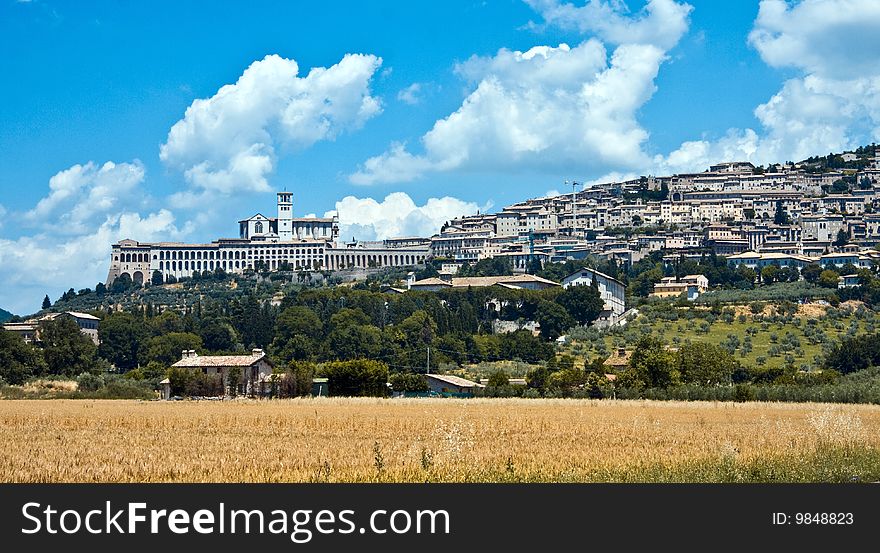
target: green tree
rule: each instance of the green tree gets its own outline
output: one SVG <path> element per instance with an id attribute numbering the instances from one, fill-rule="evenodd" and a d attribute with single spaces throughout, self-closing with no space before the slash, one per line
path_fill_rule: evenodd
<path id="1" fill-rule="evenodd" d="M 557 338 L 561 335 L 568 329 L 575 326 L 576 322 L 563 307 L 556 303 L 545 300 L 541 300 L 538 305 L 535 315 L 535 320 L 540 326 L 540 333 L 542 337 L 548 340 L 553 340 Z"/>
<path id="2" fill-rule="evenodd" d="M 55 319 L 47 322 L 42 325 L 40 336 L 43 347 L 43 352 L 48 374 L 74 376 L 84 373 L 100 373 L 101 368 L 96 359 L 97 348 L 93 341 L 81 332 L 79 327 L 74 320 L 66 316 L 60 316 Z"/>
<path id="3" fill-rule="evenodd" d="M 637 343 L 629 362 L 627 370 L 632 378 L 633 383 L 647 387 L 656 387 L 663 388 L 680 384 L 680 376 L 677 357 L 675 353 L 668 350 L 662 340 L 647 336 L 641 338 Z"/>
<path id="4" fill-rule="evenodd" d="M 844 229 L 840 229 L 837 233 L 836 238 L 833 242 L 832 245 L 836 247 L 841 247 L 847 244 L 849 240 L 849 235 Z"/>
<path id="5" fill-rule="evenodd" d="M 143 320 L 129 313 L 119 312 L 107 316 L 99 322 L 99 329 L 100 345 L 98 349 L 99 355 L 117 367 L 127 371 L 137 366 L 139 352 L 141 345 L 149 336 L 150 332 Z"/>
<path id="6" fill-rule="evenodd" d="M 415 373 L 395 373 L 390 375 L 389 381 L 394 392 L 412 392 L 416 393 L 427 392 L 429 388 L 427 380 L 424 375 Z"/>
<path id="7" fill-rule="evenodd" d="M 487 386 L 494 388 L 504 387 L 509 385 L 509 378 L 506 372 L 502 369 L 498 369 L 489 374 Z"/>
<path id="8" fill-rule="evenodd" d="M 324 327 L 319 317 L 309 308 L 302 306 L 293 306 L 284 309 L 276 319 L 275 332 L 272 348 L 280 358 L 286 361 L 297 360 L 311 360 L 319 353 L 320 348 L 319 344 L 323 335 Z"/>
<path id="9" fill-rule="evenodd" d="M 114 279 L 110 287 L 110 293 L 123 293 L 129 290 L 135 286 L 131 278 L 131 276 L 127 273 L 123 273 Z"/>
<path id="10" fill-rule="evenodd" d="M 140 350 L 140 364 L 145 365 L 151 362 L 157 362 L 167 367 L 171 365 L 181 358 L 181 354 L 183 350 L 193 350 L 200 351 L 203 345 L 201 337 L 192 333 L 173 332 L 168 334 L 156 336 L 148 339 L 144 342 L 144 346 Z"/>
<path id="11" fill-rule="evenodd" d="M 546 386 L 547 380 L 551 372 L 546 366 L 539 366 L 530 370 L 526 375 L 526 380 L 528 388 L 534 388 L 543 391 Z"/>
<path id="12" fill-rule="evenodd" d="M 771 284 L 776 281 L 779 275 L 780 271 L 779 267 L 775 265 L 768 265 L 763 267 L 761 271 L 761 278 L 764 284 L 767 285 Z"/>
<path id="13" fill-rule="evenodd" d="M 281 397 L 290 397 L 307 396 L 312 393 L 312 383 L 316 370 L 315 363 L 299 361 L 295 361 L 290 363 L 281 380 L 280 393 Z"/>
<path id="14" fill-rule="evenodd" d="M 579 324 L 584 325 L 588 324 L 597 319 L 604 309 L 604 304 L 595 278 L 590 286 L 570 286 L 561 292 L 557 297 L 556 302 L 564 308 Z"/>
<path id="15" fill-rule="evenodd" d="M 328 362 L 321 367 L 319 373 L 328 379 L 329 393 L 334 396 L 374 396 L 383 397 L 387 394 L 388 368 L 386 364 L 378 361 L 363 359 Z"/>
<path id="16" fill-rule="evenodd" d="M 830 269 L 826 269 L 821 272 L 818 280 L 818 284 L 823 287 L 830 288 L 837 288 L 839 281 L 839 276 L 837 272 Z"/>
<path id="17" fill-rule="evenodd" d="M 21 385 L 29 379 L 44 373 L 45 365 L 41 351 L 28 344 L 19 336 L 14 333 L 0 329 L 0 379 L 11 385 Z"/>
<path id="18" fill-rule="evenodd" d="M 405 334 L 408 348 L 420 348 L 428 346 L 432 344 L 437 333 L 437 325 L 428 313 L 423 310 L 417 310 L 398 325 L 398 329 Z"/>
<path id="19" fill-rule="evenodd" d="M 151 277 L 151 283 L 157 286 L 162 285 L 164 281 L 162 272 L 159 270 L 154 270 Z"/>
<path id="20" fill-rule="evenodd" d="M 728 351 L 717 345 L 697 342 L 683 344 L 678 350 L 679 368 L 682 381 L 707 386 L 730 383 L 734 371 L 739 367 L 738 362 Z"/>
<path id="21" fill-rule="evenodd" d="M 818 281 L 823 269 L 818 263 L 811 263 L 804 266 L 801 270 L 801 275 L 805 281 L 812 283 L 818 282 Z"/>
<path id="22" fill-rule="evenodd" d="M 213 317 L 201 321 L 198 327 L 198 333 L 202 340 L 204 347 L 210 351 L 228 351 L 234 349 L 236 341 L 236 335 L 235 331 L 229 323 L 219 318 Z"/>
<path id="23" fill-rule="evenodd" d="M 43 300 L 42 303 L 42 309 L 45 310 L 50 308 L 52 304 L 50 299 L 48 295 L 45 295 Z"/>
<path id="24" fill-rule="evenodd" d="M 329 351 L 338 359 L 349 360 L 374 357 L 378 354 L 381 347 L 381 333 L 378 328 L 369 324 L 371 319 L 359 309 L 343 308 L 331 317 L 330 322 L 331 330 L 327 338 Z"/>
<path id="25" fill-rule="evenodd" d="M 542 264 L 540 258 L 537 256 L 533 256 L 529 259 L 526 270 L 526 273 L 534 275 L 538 274 L 543 269 Z"/>
<path id="26" fill-rule="evenodd" d="M 776 204 L 774 218 L 774 224 L 779 225 L 787 225 L 791 223 L 791 220 L 787 212 L 784 208 L 783 201 L 777 199 Z"/>
<path id="27" fill-rule="evenodd" d="M 867 334 L 843 339 L 829 351 L 824 364 L 826 368 L 832 369 L 842 374 L 846 374 L 862 370 L 872 366 L 880 366 L 880 335 L 874 334 Z"/>

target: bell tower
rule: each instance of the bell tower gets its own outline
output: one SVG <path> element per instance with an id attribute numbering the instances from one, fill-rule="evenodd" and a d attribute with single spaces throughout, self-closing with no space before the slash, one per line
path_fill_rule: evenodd
<path id="1" fill-rule="evenodd" d="M 292 193 L 286 191 L 277 193 L 277 204 L 278 208 L 277 223 L 277 232 L 280 240 L 285 241 L 293 240 L 292 216 Z"/>

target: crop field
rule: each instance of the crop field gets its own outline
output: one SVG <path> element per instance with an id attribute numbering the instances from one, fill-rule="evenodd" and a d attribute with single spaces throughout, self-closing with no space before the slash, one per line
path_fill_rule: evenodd
<path id="1" fill-rule="evenodd" d="M 666 481 L 702 482 L 773 481 L 862 482 L 880 480 L 880 407 L 861 405 L 498 399 L 317 399 L 156 402 L 80 400 L 0 401 L 0 482 L 512 482 Z"/>

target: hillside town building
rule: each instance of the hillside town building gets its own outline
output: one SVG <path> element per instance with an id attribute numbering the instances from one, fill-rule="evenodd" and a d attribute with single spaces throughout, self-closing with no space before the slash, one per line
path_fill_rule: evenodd
<path id="1" fill-rule="evenodd" d="M 100 344 L 98 333 L 98 328 L 99 318 L 91 314 L 72 311 L 58 313 L 50 312 L 38 317 L 15 323 L 6 323 L 2 325 L 3 330 L 12 332 L 20 336 L 27 343 L 37 343 L 41 341 L 40 335 L 43 326 L 48 322 L 56 320 L 59 318 L 68 318 L 74 321 L 80 329 L 80 332 L 92 340 L 96 345 Z"/>
<path id="2" fill-rule="evenodd" d="M 170 275 L 177 279 L 193 276 L 194 272 L 214 271 L 221 269 L 228 273 L 240 274 L 247 271 L 284 269 L 313 271 L 376 267 L 410 267 L 423 264 L 429 255 L 429 240 L 416 238 L 393 239 L 377 242 L 354 242 L 338 245 L 339 231 L 338 218 L 293 218 L 292 193 L 278 192 L 277 197 L 277 217 L 268 217 L 259 213 L 239 222 L 239 238 L 222 238 L 209 243 L 177 243 L 169 242 L 145 243 L 130 239 L 122 240 L 112 246 L 111 259 L 107 280 L 108 285 L 125 273 L 137 284 L 149 282 L 157 270 L 165 281 Z"/>
<path id="3" fill-rule="evenodd" d="M 667 260 L 715 255 L 725 257 L 731 266 L 743 265 L 759 271 L 768 265 L 799 268 L 815 262 L 824 266 L 871 268 L 877 259 L 875 248 L 880 239 L 880 158 L 873 146 L 846 153 L 850 168 L 834 168 L 814 162 L 788 163 L 759 168 L 746 161 L 721 162 L 702 172 L 659 177 L 646 176 L 622 182 L 598 184 L 565 194 L 536 198 L 504 207 L 498 213 L 465 215 L 446 222 L 434 236 L 340 243 L 337 218 L 293 218 L 292 193 L 279 192 L 276 217 L 257 214 L 239 222 L 239 236 L 203 244 L 151 243 L 123 240 L 113 246 L 108 282 L 125 273 L 136 283 L 148 282 L 156 270 L 165 278 L 191 276 L 193 272 L 222 270 L 233 273 L 260 270 L 340 271 L 388 267 L 415 267 L 435 258 L 443 262 L 442 278 L 410 284 L 410 289 L 439 289 L 456 285 L 449 277 L 463 264 L 494 258 L 506 258 L 515 273 L 524 273 L 535 265 L 589 257 L 629 267 L 657 251 Z M 602 295 L 613 313 L 623 312 L 623 296 L 616 284 L 609 281 Z M 681 282 L 666 282 L 655 292 L 668 296 Z M 692 291 L 702 293 L 698 284 Z"/>

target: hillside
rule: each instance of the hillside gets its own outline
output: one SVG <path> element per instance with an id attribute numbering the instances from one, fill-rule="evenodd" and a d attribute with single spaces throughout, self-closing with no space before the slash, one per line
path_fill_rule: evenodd
<path id="1" fill-rule="evenodd" d="M 235 298 L 252 295 L 262 300 L 268 300 L 276 293 L 286 289 L 299 287 L 289 279 L 273 275 L 274 278 L 248 277 L 241 276 L 213 279 L 186 280 L 185 282 L 140 288 L 134 287 L 124 290 L 109 290 L 100 293 L 89 289 L 74 293 L 53 303 L 52 311 L 106 311 L 111 308 L 133 311 L 151 306 L 155 308 L 171 308 L 181 311 L 194 308 L 201 302 L 211 300 L 224 304 Z"/>
<path id="2" fill-rule="evenodd" d="M 0 323 L 6 322 L 7 321 L 13 317 L 13 314 L 1 308 L 0 309 Z"/>

